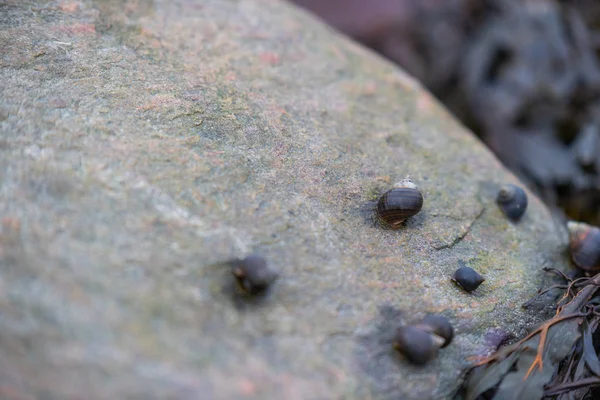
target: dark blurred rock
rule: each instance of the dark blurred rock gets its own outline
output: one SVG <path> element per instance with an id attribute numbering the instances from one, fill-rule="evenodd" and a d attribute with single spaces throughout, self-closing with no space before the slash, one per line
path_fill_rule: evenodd
<path id="1" fill-rule="evenodd" d="M 564 205 L 573 197 L 579 197 L 583 190 L 598 189 L 593 175 L 598 172 L 591 168 L 600 157 L 593 147 L 583 155 L 580 141 L 593 142 L 596 129 L 594 102 L 600 94 L 600 70 L 586 29 L 578 14 L 567 8 L 562 8 L 551 2 L 533 2 L 507 6 L 502 13 L 488 21 L 470 47 L 463 65 L 461 79 L 464 96 L 468 100 L 470 117 L 481 127 L 482 135 L 508 165 L 526 177 L 542 191 L 556 190 L 558 202 Z M 597 203 L 592 208 L 582 209 L 575 218 L 594 218 L 600 207 Z"/>
<path id="2" fill-rule="evenodd" d="M 468 34 L 481 13 L 487 11 L 479 1 L 467 0 L 336 0 L 329 1 L 311 0 L 294 0 L 298 3 L 319 15 L 334 26 L 401 65 L 435 92 L 442 91 L 455 78 L 465 47 L 468 43 Z"/>

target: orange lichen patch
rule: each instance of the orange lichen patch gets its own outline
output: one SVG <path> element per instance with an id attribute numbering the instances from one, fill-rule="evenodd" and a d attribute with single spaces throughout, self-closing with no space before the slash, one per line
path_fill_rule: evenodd
<path id="1" fill-rule="evenodd" d="M 17 389 L 13 387 L 5 385 L 0 385 L 0 398 L 8 400 L 33 400 L 33 397 L 26 395 L 22 393 Z"/>
<path id="2" fill-rule="evenodd" d="M 137 110 L 144 111 L 152 110 L 157 109 L 163 109 L 177 105 L 181 104 L 182 102 L 181 100 L 170 94 L 158 94 L 154 96 L 150 101 L 140 106 L 136 107 Z"/>
<path id="3" fill-rule="evenodd" d="M 365 286 L 371 288 L 388 289 L 392 289 L 401 288 L 405 287 L 405 283 L 384 282 L 382 281 L 369 281 L 365 283 Z"/>
<path id="4" fill-rule="evenodd" d="M 237 78 L 235 72 L 231 71 L 230 71 L 225 75 L 224 79 L 229 82 L 235 81 Z"/>
<path id="5" fill-rule="evenodd" d="M 416 104 L 418 111 L 423 112 L 430 112 L 434 110 L 435 102 L 432 96 L 427 92 L 423 92 L 417 96 L 417 102 Z"/>
<path id="6" fill-rule="evenodd" d="M 407 73 L 399 69 L 398 69 L 395 74 L 385 77 L 385 80 L 389 83 L 395 86 L 405 90 L 418 90 L 420 86 L 417 80 L 413 77 Z"/>
<path id="7" fill-rule="evenodd" d="M 470 306 L 472 309 L 476 309 L 480 307 L 481 305 L 481 303 L 476 301 L 472 301 L 471 303 L 470 301 Z"/>
<path id="8" fill-rule="evenodd" d="M 95 24 L 72 24 L 74 25 L 61 26 L 54 28 L 56 30 L 60 32 L 64 32 L 73 35 L 92 34 L 96 34 Z"/>
<path id="9" fill-rule="evenodd" d="M 220 156 L 223 152 L 217 151 L 211 151 L 203 153 L 205 154 L 203 155 L 208 158 L 211 164 L 215 166 L 223 166 L 225 162 L 224 163 L 224 159 Z"/>
<path id="10" fill-rule="evenodd" d="M 79 9 L 79 2 L 68 1 L 64 1 L 59 4 L 58 9 L 66 13 L 74 13 L 78 11 Z"/>
<path id="11" fill-rule="evenodd" d="M 143 45 L 146 47 L 155 48 L 153 49 L 165 47 L 165 42 L 161 40 L 161 38 L 157 36 L 156 32 L 143 26 L 139 28 L 139 34 L 137 38 L 140 42 L 138 46 Z"/>
<path id="12" fill-rule="evenodd" d="M 370 82 L 366 84 L 363 89 L 363 94 L 366 96 L 372 96 L 376 94 L 378 88 L 376 83 L 374 82 Z"/>
<path id="13" fill-rule="evenodd" d="M 54 99 L 52 99 L 49 101 L 49 105 L 55 108 L 66 108 L 67 106 L 67 104 L 65 100 L 58 98 Z"/>
<path id="14" fill-rule="evenodd" d="M 237 385 L 241 394 L 245 396 L 252 396 L 256 395 L 258 390 L 256 386 L 253 382 L 248 379 L 244 378 L 243 378 L 238 381 Z"/>
<path id="15" fill-rule="evenodd" d="M 278 116 L 285 115 L 289 115 L 287 111 L 284 108 L 274 104 L 272 104 L 268 109 L 268 111 Z"/>
<path id="16" fill-rule="evenodd" d="M 336 111 L 341 112 L 345 112 L 349 109 L 348 102 L 347 102 L 343 100 L 337 100 L 339 101 L 334 101 L 331 108 Z"/>
<path id="17" fill-rule="evenodd" d="M 140 28 L 140 35 L 149 38 L 153 38 L 155 37 L 155 33 L 150 29 L 147 28 L 143 26 L 141 27 Z"/>
<path id="18" fill-rule="evenodd" d="M 269 33 L 261 31 L 255 31 L 257 32 L 252 32 L 247 35 L 246 34 L 246 38 L 251 39 L 257 39 L 261 40 L 268 39 L 270 35 L 269 34 Z"/>
<path id="19" fill-rule="evenodd" d="M 264 52 L 259 55 L 260 60 L 264 63 L 271 65 L 275 65 L 279 64 L 280 60 L 279 56 L 277 54 L 270 52 Z"/>
<path id="20" fill-rule="evenodd" d="M 344 371 L 338 368 L 333 367 L 329 367 L 329 371 L 333 377 L 337 382 L 343 382 L 347 381 L 347 376 L 344 372 Z"/>
<path id="21" fill-rule="evenodd" d="M 128 1 L 130 2 L 125 2 L 125 3 L 122 7 L 123 11 L 128 14 L 133 14 L 139 12 L 142 7 L 144 7 L 144 4 L 139 4 L 143 2 L 137 1 Z"/>
<path id="22" fill-rule="evenodd" d="M 449 310 L 455 311 L 457 316 L 460 316 L 460 318 L 468 319 L 472 319 L 472 313 L 467 311 L 462 310 L 463 304 L 458 301 L 448 299 L 444 299 L 443 303 L 435 302 L 429 302 L 428 305 L 427 310 L 432 313 L 440 313 L 445 312 Z"/>
<path id="23" fill-rule="evenodd" d="M 87 305 L 91 305 L 91 301 L 90 297 L 83 288 L 76 284 L 64 282 L 64 283 L 59 282 L 60 286 L 60 289 L 64 289 L 61 291 L 65 297 L 69 299 L 72 304 Z"/>
<path id="24" fill-rule="evenodd" d="M 2 220 L 2 225 L 5 230 L 10 231 L 16 232 L 20 231 L 21 225 L 19 220 L 15 218 L 9 217 L 4 217 Z"/>

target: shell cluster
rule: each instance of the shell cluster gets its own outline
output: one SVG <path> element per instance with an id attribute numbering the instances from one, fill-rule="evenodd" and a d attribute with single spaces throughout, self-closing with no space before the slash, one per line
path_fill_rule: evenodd
<path id="1" fill-rule="evenodd" d="M 395 229 L 400 228 L 405 220 L 417 214 L 423 208 L 423 197 L 414 182 L 407 177 L 394 185 L 394 188 L 384 193 L 379 200 L 377 207 L 377 213 L 380 220 L 390 227 Z"/>
<path id="2" fill-rule="evenodd" d="M 435 358 L 437 356 L 439 349 L 448 346 L 452 341 L 454 334 L 453 328 L 447 318 L 439 315 L 429 315 L 417 324 L 401 326 L 397 329 L 394 339 L 393 345 L 395 349 L 399 351 L 412 363 L 416 365 L 423 365 Z"/>
<path id="3" fill-rule="evenodd" d="M 417 323 L 398 327 L 394 335 L 393 344 L 394 348 L 403 354 L 407 360 L 416 365 L 423 365 L 435 358 L 441 349 L 449 345 L 454 338 L 454 330 L 448 319 L 440 315 L 428 315 Z M 377 215 L 382 224 L 398 230 L 406 221 L 420 212 L 424 202 L 423 195 L 411 179 L 407 177 L 396 184 L 379 198 L 376 210 Z M 271 269 L 264 258 L 255 254 L 243 258 L 230 261 L 231 271 L 241 289 L 248 294 L 257 295 L 265 292 L 278 278 L 279 274 Z M 580 268 L 586 271 L 600 271 L 600 228 L 580 223 L 570 222 L 569 226 L 571 255 L 574 263 Z M 518 186 L 507 184 L 501 188 L 495 201 L 507 218 L 514 222 L 520 221 L 526 211 L 528 200 L 525 191 Z M 476 271 L 459 261 L 460 267 L 453 273 L 452 280 L 465 291 L 473 292 L 486 280 Z"/>

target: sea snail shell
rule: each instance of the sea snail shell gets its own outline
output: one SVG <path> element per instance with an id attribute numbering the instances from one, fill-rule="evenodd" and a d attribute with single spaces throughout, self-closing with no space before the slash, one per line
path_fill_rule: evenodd
<path id="1" fill-rule="evenodd" d="M 379 200 L 377 207 L 377 214 L 381 221 L 393 228 L 399 228 L 405 220 L 415 215 L 422 209 L 423 203 L 423 196 L 414 183 L 408 177 L 394 185 L 394 188 L 383 194 Z"/>
<path id="2" fill-rule="evenodd" d="M 394 339 L 394 347 L 399 351 L 412 363 L 418 365 L 423 365 L 437 356 L 439 348 L 436 344 L 432 335 L 422 330 L 415 326 L 407 325 L 398 328 Z"/>
<path id="3" fill-rule="evenodd" d="M 253 295 L 258 294 L 263 292 L 277 279 L 279 274 L 268 266 L 267 261 L 260 255 L 252 254 L 243 259 L 230 260 L 231 271 L 237 281 L 240 288 L 245 292 Z"/>
<path id="4" fill-rule="evenodd" d="M 435 335 L 443 340 L 440 347 L 443 348 L 449 345 L 452 340 L 454 335 L 454 331 L 452 326 L 447 318 L 441 315 L 435 315 L 431 314 L 433 315 L 428 315 L 419 323 L 414 326 L 429 333 Z"/>
<path id="5" fill-rule="evenodd" d="M 453 329 L 448 319 L 440 315 L 427 315 L 419 324 L 402 326 L 397 329 L 393 343 L 394 348 L 399 351 L 412 363 L 418 365 L 422 365 L 433 359 L 437 356 L 439 349 L 448 346 L 452 341 L 454 334 Z"/>
<path id="6" fill-rule="evenodd" d="M 477 289 L 485 280 L 478 272 L 471 268 L 467 266 L 463 266 L 458 269 L 454 272 L 452 279 L 458 285 L 466 291 L 471 292 Z"/>
<path id="7" fill-rule="evenodd" d="M 596 272 L 600 271 L 600 228 L 579 222 L 568 221 L 569 239 L 569 245 L 571 257 L 577 267 L 585 271 L 592 272 Z"/>
<path id="8" fill-rule="evenodd" d="M 521 187 L 511 184 L 507 184 L 502 187 L 498 193 L 496 200 L 500 208 L 509 220 L 515 222 L 519 221 L 526 211 L 528 203 L 528 199 L 526 193 Z"/>

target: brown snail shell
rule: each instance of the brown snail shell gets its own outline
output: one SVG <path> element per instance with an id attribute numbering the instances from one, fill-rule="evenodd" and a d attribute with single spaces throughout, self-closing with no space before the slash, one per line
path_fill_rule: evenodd
<path id="1" fill-rule="evenodd" d="M 244 291 L 250 294 L 258 294 L 264 292 L 278 277 L 278 273 L 269 267 L 266 260 L 260 255 L 252 254 L 243 259 L 238 259 L 230 261 L 232 273 L 236 279 L 240 288 Z"/>
<path id="2" fill-rule="evenodd" d="M 582 270 L 590 272 L 596 272 L 600 271 L 600 228 L 581 222 L 570 221 L 568 224 L 569 236 L 569 245 L 571 257 L 575 265 Z"/>
<path id="3" fill-rule="evenodd" d="M 448 319 L 441 315 L 427 315 L 421 322 L 415 325 L 416 327 L 429 333 L 435 335 L 443 340 L 440 347 L 443 348 L 449 345 L 452 341 L 454 334 L 453 328 Z"/>
<path id="4" fill-rule="evenodd" d="M 439 347 L 434 340 L 433 335 L 415 326 L 407 325 L 398 328 L 394 339 L 394 347 L 399 351 L 412 363 L 418 365 L 423 365 L 437 356 Z"/>
<path id="5" fill-rule="evenodd" d="M 408 178 L 406 178 L 396 184 L 394 188 L 383 194 L 379 200 L 377 207 L 377 215 L 384 223 L 394 228 L 399 228 L 405 220 L 415 215 L 422 209 L 423 203 L 423 196 L 414 183 Z"/>

